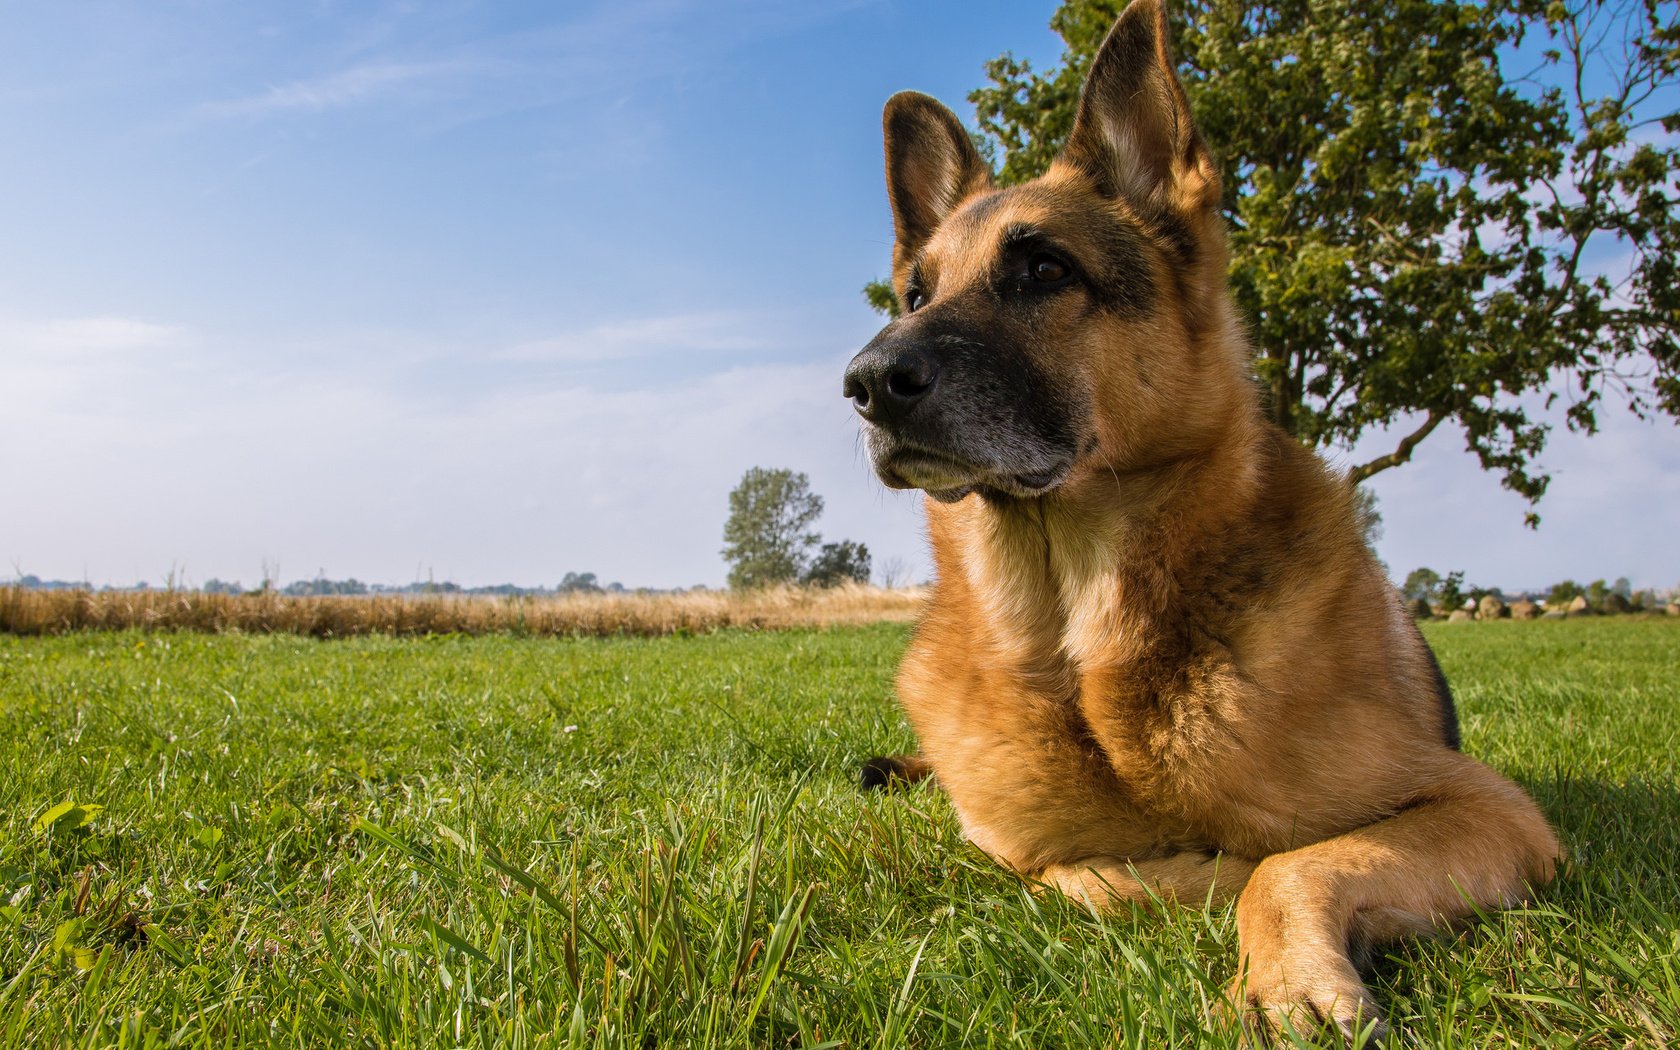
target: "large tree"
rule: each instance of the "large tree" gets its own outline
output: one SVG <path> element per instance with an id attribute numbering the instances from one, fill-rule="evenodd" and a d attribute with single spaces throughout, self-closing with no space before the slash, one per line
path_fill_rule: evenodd
<path id="1" fill-rule="evenodd" d="M 1680 218 L 1673 207 L 1680 192 L 1677 4 L 1652 0 L 1493 0 L 1481 4 L 1424 0 L 1189 0 L 1173 5 L 1180 71 L 1197 120 L 1220 161 L 1235 299 L 1251 323 L 1257 373 L 1274 420 L 1305 444 L 1349 446 L 1370 428 L 1395 425 L 1393 447 L 1349 471 L 1354 482 L 1409 460 L 1418 444 L 1446 424 L 1513 490 L 1536 502 L 1549 479 L 1537 462 L 1549 429 L 1538 409 L 1563 401 L 1568 426 L 1591 433 L 1606 393 L 1635 409 L 1680 415 Z M 1067 44 L 1061 66 L 1041 72 L 1007 54 L 986 65 L 991 83 L 970 95 L 1002 184 L 1040 174 L 1067 138 L 1084 72 L 1124 0 L 1066 0 L 1050 23 Z M 897 312 L 891 288 L 877 282 L 865 290 L 878 309 Z"/>
<path id="2" fill-rule="evenodd" d="M 725 524 L 723 556 L 730 565 L 728 581 L 731 588 L 752 588 L 797 581 L 809 563 L 812 549 L 820 542 L 820 535 L 810 528 L 823 511 L 823 498 L 811 491 L 806 474 L 790 470 L 755 467 L 747 470 L 738 486 L 728 494 L 729 514 Z"/>

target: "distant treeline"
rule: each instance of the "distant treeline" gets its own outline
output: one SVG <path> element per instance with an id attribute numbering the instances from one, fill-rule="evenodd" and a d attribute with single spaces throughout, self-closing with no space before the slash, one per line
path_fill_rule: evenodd
<path id="1" fill-rule="evenodd" d="M 1661 611 L 1669 604 L 1680 601 L 1680 588 L 1636 590 L 1625 575 L 1610 583 L 1598 578 L 1585 585 L 1566 579 L 1543 589 L 1514 592 L 1466 583 L 1464 571 L 1452 571 L 1443 576 L 1427 566 L 1412 571 L 1398 586 L 1403 597 L 1410 602 L 1425 603 L 1443 614 L 1456 610 L 1475 608 L 1484 597 L 1492 596 L 1504 603 L 1531 601 L 1543 608 L 1566 608 L 1578 598 L 1585 598 L 1587 608 L 1594 612 Z"/>
<path id="2" fill-rule="evenodd" d="M 292 597 L 355 596 L 368 595 L 463 595 L 467 596 L 536 597 L 575 594 L 615 594 L 632 593 L 617 581 L 602 584 L 594 572 L 568 572 L 557 585 L 527 587 L 508 583 L 468 588 L 454 582 L 420 581 L 402 585 L 368 583 L 352 578 L 337 580 L 320 577 L 296 581 L 280 586 L 269 580 L 249 588 L 237 581 L 226 581 L 213 577 L 197 585 L 171 580 L 159 587 L 144 581 L 128 586 L 94 585 L 86 581 L 45 580 L 31 573 L 0 582 L 0 586 L 42 591 L 133 592 L 192 592 L 212 595 L 277 594 Z M 634 594 L 682 593 L 683 587 L 672 591 L 638 588 Z"/>

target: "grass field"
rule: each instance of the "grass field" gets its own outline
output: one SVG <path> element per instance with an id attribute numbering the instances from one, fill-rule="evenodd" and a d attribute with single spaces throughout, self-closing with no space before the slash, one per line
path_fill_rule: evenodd
<path id="1" fill-rule="evenodd" d="M 888 695 L 906 627 L 883 626 L 637 639 L 434 638 L 319 641 L 292 635 L 80 633 L 40 638 L 0 637 L 0 1045 L 619 1046 L 1233 1046 L 1231 1031 L 1205 1032 L 1205 1013 L 1236 965 L 1230 910 L 1095 918 L 1063 899 L 1036 899 L 961 840 L 947 802 L 934 789 L 865 797 L 853 787 L 859 760 L 912 745 Z M 1666 1046 L 1680 1040 L 1680 730 L 1680 622 L 1573 621 L 1428 626 L 1460 699 L 1467 749 L 1525 783 L 1559 825 L 1572 858 L 1557 886 L 1529 909 L 1501 914 L 1450 940 L 1397 948 L 1372 978 L 1408 1046 Z"/>

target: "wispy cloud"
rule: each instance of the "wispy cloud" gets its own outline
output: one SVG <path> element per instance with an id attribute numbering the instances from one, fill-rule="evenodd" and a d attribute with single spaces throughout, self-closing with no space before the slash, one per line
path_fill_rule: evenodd
<path id="1" fill-rule="evenodd" d="M 650 356 L 673 352 L 738 352 L 772 348 L 777 342 L 766 330 L 765 317 L 747 310 L 717 310 L 607 322 L 563 334 L 520 342 L 495 354 L 496 359 L 517 362 L 553 362 L 582 363 Z"/>
<path id="2" fill-rule="evenodd" d="M 136 395 L 151 382 L 176 383 L 180 364 L 195 354 L 197 334 L 184 326 L 122 316 L 97 316 L 56 319 L 22 319 L 0 315 L 0 374 L 5 375 L 9 419 L 20 428 L 12 451 L 31 448 L 43 433 L 61 431 L 73 420 L 132 408 Z M 0 457 L 0 474 L 7 467 Z"/>
<path id="3" fill-rule="evenodd" d="M 325 75 L 270 87 L 263 91 L 242 97 L 206 103 L 196 108 L 196 116 L 207 119 L 257 118 L 288 113 L 312 113 L 344 108 L 392 96 L 426 82 L 470 71 L 471 63 L 457 60 L 422 62 L 377 62 L 362 64 Z"/>
<path id="4" fill-rule="evenodd" d="M 560 4 L 551 15 L 507 31 L 484 34 L 457 32 L 441 49 L 436 40 L 462 28 L 450 14 L 421 14 L 407 6 L 399 18 L 383 14 L 348 46 L 338 46 L 313 56 L 320 73 L 278 80 L 234 96 L 199 102 L 158 123 L 170 131 L 216 123 L 302 117 L 394 101 L 425 100 L 427 128 L 434 131 L 586 98 L 618 98 L 650 79 L 677 77 L 715 69 L 725 56 L 758 40 L 797 32 L 850 10 L 883 0 L 819 0 L 792 6 L 769 0 L 742 0 L 725 20 L 716 18 L 714 8 L 697 0 L 631 0 L 619 3 Z"/>
<path id="5" fill-rule="evenodd" d="M 182 326 L 126 317 L 97 316 L 39 321 L 16 321 L 0 318 L 0 360 L 15 353 L 19 358 L 69 354 L 105 354 L 152 350 L 182 344 L 188 331 Z"/>

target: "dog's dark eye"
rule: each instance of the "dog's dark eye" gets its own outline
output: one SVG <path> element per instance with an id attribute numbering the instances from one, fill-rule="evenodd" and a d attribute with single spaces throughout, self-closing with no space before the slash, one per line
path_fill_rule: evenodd
<path id="1" fill-rule="evenodd" d="M 1061 260 L 1051 255 L 1041 253 L 1033 256 L 1028 260 L 1027 271 L 1031 280 L 1039 284 L 1052 285 L 1064 282 L 1071 276 L 1071 268 Z"/>
<path id="2" fill-rule="evenodd" d="M 919 289 L 908 291 L 905 298 L 905 304 L 906 312 L 912 313 L 926 305 L 927 299 L 926 294 Z"/>

